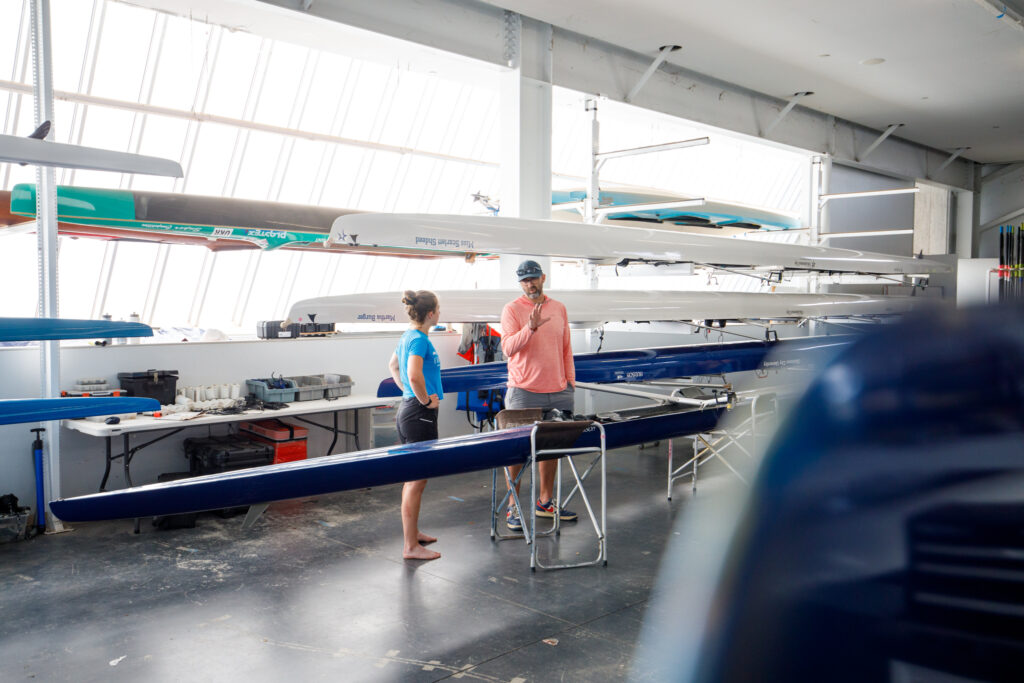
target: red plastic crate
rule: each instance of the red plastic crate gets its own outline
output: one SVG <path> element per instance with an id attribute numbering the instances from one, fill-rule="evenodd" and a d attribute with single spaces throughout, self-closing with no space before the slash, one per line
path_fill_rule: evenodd
<path id="1" fill-rule="evenodd" d="M 297 439 L 305 439 L 308 435 L 308 429 L 303 427 L 292 424 L 279 419 L 265 419 L 253 421 L 244 421 L 239 423 L 239 429 L 264 438 L 271 441 L 287 441 Z"/>
<path id="2" fill-rule="evenodd" d="M 307 445 L 308 429 L 276 419 L 268 419 L 256 421 L 239 423 L 239 429 L 250 435 L 254 440 L 269 444 L 274 448 L 274 464 L 299 460 L 307 458 Z"/>

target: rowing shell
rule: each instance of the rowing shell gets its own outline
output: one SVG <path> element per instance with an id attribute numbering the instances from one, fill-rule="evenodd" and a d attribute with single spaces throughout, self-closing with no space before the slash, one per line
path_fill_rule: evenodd
<path id="1" fill-rule="evenodd" d="M 304 460 L 52 501 L 50 505 L 52 512 L 63 521 L 74 522 L 167 515 L 249 505 L 442 476 L 524 463 L 530 452 L 530 426 Z M 664 408 L 660 414 L 604 424 L 608 449 L 706 431 L 713 428 L 724 408 L 701 410 L 674 406 Z M 592 426 L 576 443 L 576 447 L 595 446 L 598 442 L 597 430 Z"/>
<path id="2" fill-rule="evenodd" d="M 352 214 L 337 218 L 332 225 L 329 243 L 392 249 L 437 250 L 466 254 L 502 254 L 584 259 L 607 264 L 634 261 L 691 263 L 730 266 L 749 266 L 765 268 L 884 274 L 924 274 L 949 271 L 949 266 L 935 261 L 838 248 L 777 243 L 733 237 L 718 237 L 665 230 L 506 217 L 484 217 L 447 215 L 384 214 Z"/>
<path id="3" fill-rule="evenodd" d="M 885 315 L 901 314 L 935 303 L 934 299 L 919 297 L 897 297 L 848 294 L 760 293 L 720 292 L 594 290 L 564 290 L 551 292 L 552 297 L 565 305 L 571 323 L 601 323 L 615 321 L 639 322 L 720 319 L 763 319 Z M 400 291 L 319 297 L 299 301 L 291 306 L 286 320 L 295 323 L 408 323 L 408 318 Z M 523 294 L 518 290 L 436 291 L 441 305 L 441 321 L 455 323 L 499 323 L 503 306 Z"/>
<path id="4" fill-rule="evenodd" d="M 160 410 L 160 403 L 155 399 L 139 397 L 82 397 L 78 398 L 35 399 L 12 399 L 0 400 L 0 425 L 33 422 L 41 422 L 101 415 L 110 415 Z"/>
<path id="5" fill-rule="evenodd" d="M 638 382 L 756 370 L 819 367 L 857 339 L 859 335 L 837 335 L 772 341 L 743 341 L 580 354 L 573 355 L 577 382 L 608 383 Z M 445 394 L 505 387 L 507 380 L 507 363 L 495 362 L 441 370 L 442 387 Z M 392 378 L 380 382 L 377 393 L 378 397 L 392 397 L 402 395 Z"/>
<path id="6" fill-rule="evenodd" d="M 0 318 L 0 341 L 6 342 L 13 341 L 84 339 L 111 337 L 140 337 L 153 335 L 152 327 L 138 322 L 79 319 L 27 318 Z"/>

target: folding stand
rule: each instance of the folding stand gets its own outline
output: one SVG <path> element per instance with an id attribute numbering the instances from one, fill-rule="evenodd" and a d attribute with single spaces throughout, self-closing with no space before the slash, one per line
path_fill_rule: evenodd
<path id="1" fill-rule="evenodd" d="M 559 437 L 558 431 L 580 427 L 582 422 L 564 422 L 536 423 L 531 433 L 531 500 L 536 500 L 536 490 L 538 478 L 537 463 L 544 460 L 558 459 L 555 496 L 553 502 L 555 511 L 552 529 L 557 532 L 560 520 L 559 513 L 561 506 L 561 464 L 563 458 L 567 461 L 575 479 L 575 486 L 566 500 L 570 500 L 578 490 L 597 538 L 597 555 L 594 560 L 568 564 L 544 565 L 538 557 L 536 538 L 536 505 L 532 505 L 530 527 L 532 539 L 526 539 L 531 545 L 531 571 L 538 569 L 562 569 L 607 564 L 606 525 L 606 502 L 607 492 L 606 469 L 606 442 L 604 426 L 595 421 L 584 424 L 598 428 L 600 446 L 575 448 L 556 447 L 538 449 L 538 435 Z M 600 463 L 601 484 L 600 523 L 597 518 L 583 484 L 593 467 Z M 582 475 L 578 470 L 572 456 L 597 452 L 596 458 Z"/>
<path id="2" fill-rule="evenodd" d="M 606 498 L 605 431 L 600 423 L 587 421 L 539 422 L 541 410 L 505 410 L 498 414 L 498 429 L 532 424 L 530 453 L 527 464 L 531 473 L 531 513 L 528 525 L 516 487 L 526 470 L 526 466 L 513 478 L 508 467 L 503 468 L 506 489 L 499 503 L 497 469 L 492 470 L 491 538 L 501 540 L 523 538 L 531 548 L 531 570 L 535 571 L 538 566 L 543 569 L 555 569 L 588 566 L 600 563 L 607 564 L 606 531 Z M 563 565 L 545 565 L 537 558 L 536 538 L 559 533 L 560 527 L 559 510 L 573 498 L 578 491 L 580 494 L 598 540 L 598 553 L 595 560 Z M 556 512 L 550 528 L 537 532 L 536 506 L 532 504 L 537 495 L 537 462 L 558 459 L 554 505 Z M 599 463 L 601 471 L 601 491 L 600 522 L 582 483 Z M 511 494 L 512 504 L 523 525 L 523 533 L 515 534 L 501 533 L 499 529 L 502 514 L 506 508 L 505 501 Z M 569 496 L 562 500 L 561 476 L 561 462 L 563 458 L 568 461 L 576 483 Z M 600 446 L 577 448 L 569 448 L 583 432 L 597 427 Z M 587 453 L 598 454 L 581 474 L 572 456 Z"/>
<path id="3" fill-rule="evenodd" d="M 502 499 L 502 505 L 498 501 L 498 468 L 492 469 L 492 488 L 491 523 L 490 536 L 492 540 L 507 540 L 524 538 L 530 544 L 531 539 L 524 525 L 522 533 L 504 533 L 499 529 L 504 522 L 500 515 L 507 509 L 504 503 L 510 493 L 512 498 L 513 506 L 521 523 L 525 518 L 518 494 L 517 488 L 527 467 L 521 468 L 517 475 L 513 478 L 509 467 L 500 468 L 504 475 L 506 486 L 506 495 Z M 541 421 L 543 413 L 542 409 L 504 409 L 496 415 L 497 429 L 503 429 L 533 425 Z M 544 531 L 541 535 L 549 535 L 555 532 L 556 528 L 553 524 L 551 529 Z"/>
<path id="4" fill-rule="evenodd" d="M 778 412 L 778 399 L 772 392 L 755 396 L 750 402 L 751 408 L 751 415 L 731 430 L 713 430 L 709 432 L 693 435 L 693 456 L 677 468 L 673 466 L 673 442 L 669 440 L 667 491 L 667 499 L 672 500 L 672 485 L 675 480 L 692 476 L 692 493 L 696 493 L 698 468 L 717 457 L 741 482 L 748 483 L 741 473 L 729 463 L 724 454 L 727 449 L 736 448 L 749 458 L 753 457 L 752 453 L 756 448 L 757 439 L 771 432 L 763 427 L 764 419 L 776 417 Z M 770 408 L 759 412 L 760 403 L 770 403 Z M 740 440 L 745 438 L 749 438 L 748 449 Z"/>

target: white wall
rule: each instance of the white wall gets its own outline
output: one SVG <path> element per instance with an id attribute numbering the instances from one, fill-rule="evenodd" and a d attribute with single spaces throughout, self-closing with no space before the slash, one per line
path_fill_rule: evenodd
<path id="1" fill-rule="evenodd" d="M 834 200 L 828 203 L 828 232 L 852 232 L 874 230 L 908 230 L 914 228 L 914 194 L 905 194 L 851 199 Z M 833 164 L 828 193 L 837 193 L 904 188 L 910 186 L 908 182 L 840 165 Z M 912 255 L 912 235 L 898 235 L 860 238 L 845 238 L 828 242 L 828 246 L 871 251 L 904 256 Z"/>
<path id="2" fill-rule="evenodd" d="M 989 304 L 998 301 L 998 280 L 992 272 L 998 267 L 998 259 L 987 258 L 983 259 L 963 259 L 959 261 L 957 269 L 957 277 L 956 300 L 958 307 Z"/>
<path id="3" fill-rule="evenodd" d="M 397 342 L 398 332 L 293 340 L 267 340 L 98 347 L 66 344 L 62 349 L 62 387 L 70 387 L 78 377 L 106 377 L 115 385 L 118 371 L 179 370 L 179 385 L 240 382 L 247 378 L 268 376 L 271 372 L 292 375 L 332 372 L 350 375 L 354 380 L 353 394 L 375 395 L 378 382 L 388 376 L 387 361 Z M 61 441 L 61 489 L 64 497 L 96 492 L 104 467 L 104 440 L 62 428 Z M 0 452 L 4 464 L 0 478 L 0 494 L 14 492 L 23 505 L 35 503 L 30 430 L 35 424 L 0 426 Z M 225 424 L 187 430 L 139 452 L 131 464 L 134 484 L 153 483 L 160 473 L 187 470 L 182 443 L 185 437 L 227 433 Z M 690 335 L 682 326 L 639 325 L 606 333 L 603 350 L 714 342 L 739 338 L 718 333 Z M 0 348 L 0 364 L 6 380 L 0 388 L 0 398 L 38 397 L 39 391 L 37 347 Z M 454 397 L 443 402 L 439 428 L 443 437 L 471 431 L 463 413 L 456 413 Z M 455 333 L 432 333 L 432 338 L 445 368 L 465 364 L 455 355 L 461 336 Z M 576 410 L 606 410 L 643 403 L 636 400 L 599 395 L 588 407 L 585 392 L 577 393 Z M 728 378 L 736 382 L 736 389 L 762 388 L 788 380 L 783 373 L 773 372 L 759 379 L 749 372 Z M 311 456 L 325 454 L 331 438 L 327 431 L 310 428 L 308 448 Z M 119 462 L 114 465 L 107 488 L 114 489 L 125 486 Z M 585 331 L 573 331 L 574 352 L 588 351 Z M 362 411 L 360 431 L 365 449 L 370 432 L 368 411 Z M 341 452 L 355 448 L 351 437 L 343 437 L 334 452 Z M 161 434 L 160 432 L 131 436 L 133 446 Z M 805 330 L 782 326 L 780 337 L 802 335 Z M 754 337 L 764 334 L 754 327 L 740 330 Z M 121 437 L 113 438 L 114 453 L 120 453 Z M 327 425 L 330 416 L 322 415 L 313 418 Z M 342 421 L 340 427 L 350 429 L 353 423 Z"/>
<path id="4" fill-rule="evenodd" d="M 61 387 L 69 388 L 80 377 L 104 377 L 117 387 L 117 371 L 179 370 L 179 385 L 243 382 L 245 378 L 266 377 L 272 372 L 287 375 L 338 373 L 351 376 L 354 382 L 352 394 L 375 395 L 379 381 L 389 376 L 386 363 L 399 337 L 398 333 L 292 340 L 263 340 L 202 343 L 148 344 L 103 347 L 64 345 L 61 356 Z M 61 491 L 65 497 L 97 491 L 103 469 L 103 439 L 61 429 Z M 30 430 L 35 424 L 0 426 L 4 464 L 0 481 L 0 493 L 14 492 L 23 505 L 35 500 Z M 154 482 L 160 473 L 187 470 L 181 442 L 187 437 L 227 433 L 227 426 L 218 425 L 208 428 L 189 429 L 139 452 L 131 464 L 134 484 Z M 6 378 L 0 391 L 1 398 L 39 397 L 39 351 L 34 347 L 0 348 L 0 365 Z M 460 337 L 454 333 L 433 333 L 432 338 L 446 367 L 464 362 L 454 356 Z M 329 432 L 310 427 L 308 450 L 313 455 L 324 454 L 331 441 Z M 446 414 L 441 418 L 443 434 L 459 433 L 459 421 Z M 107 488 L 121 488 L 124 483 L 119 463 L 115 463 Z M 338 452 L 355 448 L 351 437 L 342 437 L 334 450 Z M 370 435 L 369 422 L 365 417 L 359 431 L 365 448 Z M 133 446 L 160 434 L 156 432 L 131 437 Z M 310 418 L 329 425 L 329 413 Z M 445 413 L 454 412 L 454 401 L 445 403 Z M 120 452 L 121 439 L 114 438 L 114 453 Z M 348 423 L 340 421 L 340 428 L 352 429 L 351 416 Z"/>
<path id="5" fill-rule="evenodd" d="M 984 258 L 999 258 L 998 224 L 1020 225 L 1024 221 L 1024 165 L 1012 172 L 1003 174 L 990 179 L 983 176 L 978 223 L 982 227 L 994 223 L 991 227 L 981 232 L 977 248 L 977 256 Z"/>

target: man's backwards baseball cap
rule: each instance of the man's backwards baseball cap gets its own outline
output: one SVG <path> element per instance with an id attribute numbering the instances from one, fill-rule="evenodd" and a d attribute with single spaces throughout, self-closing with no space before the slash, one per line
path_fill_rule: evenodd
<path id="1" fill-rule="evenodd" d="M 524 260 L 517 268 L 516 273 L 518 281 L 520 281 L 531 278 L 537 278 L 544 274 L 543 273 L 541 266 L 536 262 L 532 260 Z"/>

